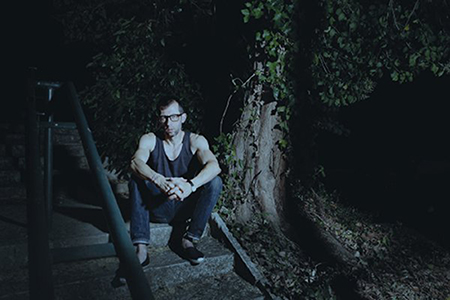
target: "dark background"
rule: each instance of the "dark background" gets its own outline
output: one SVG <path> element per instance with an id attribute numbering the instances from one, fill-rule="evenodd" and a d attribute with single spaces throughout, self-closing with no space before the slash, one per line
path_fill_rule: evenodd
<path id="1" fill-rule="evenodd" d="M 336 188 L 341 194 L 343 199 L 351 204 L 376 214 L 379 221 L 394 222 L 399 221 L 450 247 L 448 219 L 450 192 L 450 121 L 448 107 L 450 76 L 438 78 L 428 73 L 424 73 L 413 82 L 400 85 L 387 80 L 382 80 L 369 99 L 363 101 L 342 109 L 340 119 L 350 131 L 349 137 L 339 137 L 324 133 L 319 139 L 320 158 L 327 174 L 325 181 L 330 189 Z"/>

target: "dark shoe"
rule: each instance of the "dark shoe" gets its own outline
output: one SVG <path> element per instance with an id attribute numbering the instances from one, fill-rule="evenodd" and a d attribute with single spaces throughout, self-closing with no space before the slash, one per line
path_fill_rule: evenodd
<path id="1" fill-rule="evenodd" d="M 145 270 L 150 266 L 150 261 L 149 254 L 147 254 L 147 256 L 145 260 L 141 263 L 142 268 Z"/>
<path id="2" fill-rule="evenodd" d="M 183 249 L 184 255 L 191 263 L 195 265 L 199 264 L 204 261 L 204 254 L 197 249 L 195 247 L 190 247 Z"/>
<path id="3" fill-rule="evenodd" d="M 122 265 L 119 265 L 119 267 L 116 271 L 115 277 L 114 277 L 112 283 L 111 281 L 112 286 L 116 288 L 121 286 L 126 285 L 126 280 L 124 270 Z M 145 260 L 141 263 L 141 267 L 142 267 L 144 271 L 150 266 L 150 261 L 149 254 L 147 254 L 147 256 Z"/>

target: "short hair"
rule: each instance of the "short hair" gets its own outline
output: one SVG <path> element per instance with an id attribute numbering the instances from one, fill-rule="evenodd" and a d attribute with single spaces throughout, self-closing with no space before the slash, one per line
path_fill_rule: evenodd
<path id="1" fill-rule="evenodd" d="M 167 97 L 162 97 L 158 103 L 158 109 L 160 110 L 169 106 L 173 103 L 175 102 L 177 103 L 179 107 L 179 111 L 181 114 L 184 113 L 184 110 L 179 100 L 176 98 L 172 96 L 165 96 Z"/>

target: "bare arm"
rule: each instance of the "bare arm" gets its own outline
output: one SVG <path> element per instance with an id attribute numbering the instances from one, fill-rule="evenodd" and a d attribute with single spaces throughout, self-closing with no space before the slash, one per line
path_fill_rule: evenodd
<path id="1" fill-rule="evenodd" d="M 215 156 L 209 147 L 208 141 L 204 137 L 200 135 L 193 136 L 192 145 L 195 150 L 196 148 L 196 155 L 198 159 L 203 166 L 201 170 L 198 175 L 191 179 L 195 186 L 197 188 L 207 183 L 217 176 L 221 171 L 219 164 Z"/>
<path id="2" fill-rule="evenodd" d="M 174 187 L 174 184 L 169 181 L 166 177 L 158 173 L 151 168 L 147 163 L 151 153 L 154 149 L 156 142 L 156 136 L 152 133 L 143 135 L 140 139 L 138 148 L 132 158 L 130 166 L 131 169 L 134 174 L 141 178 L 152 182 L 166 194 Z"/>

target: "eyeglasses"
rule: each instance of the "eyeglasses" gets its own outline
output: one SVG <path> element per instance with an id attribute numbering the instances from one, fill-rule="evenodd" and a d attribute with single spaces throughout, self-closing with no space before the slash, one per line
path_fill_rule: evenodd
<path id="1" fill-rule="evenodd" d="M 179 121 L 179 120 L 182 115 L 182 113 L 180 114 L 175 114 L 167 116 L 160 116 L 159 118 L 159 122 L 162 123 L 166 123 L 169 118 L 172 122 L 176 122 Z"/>

